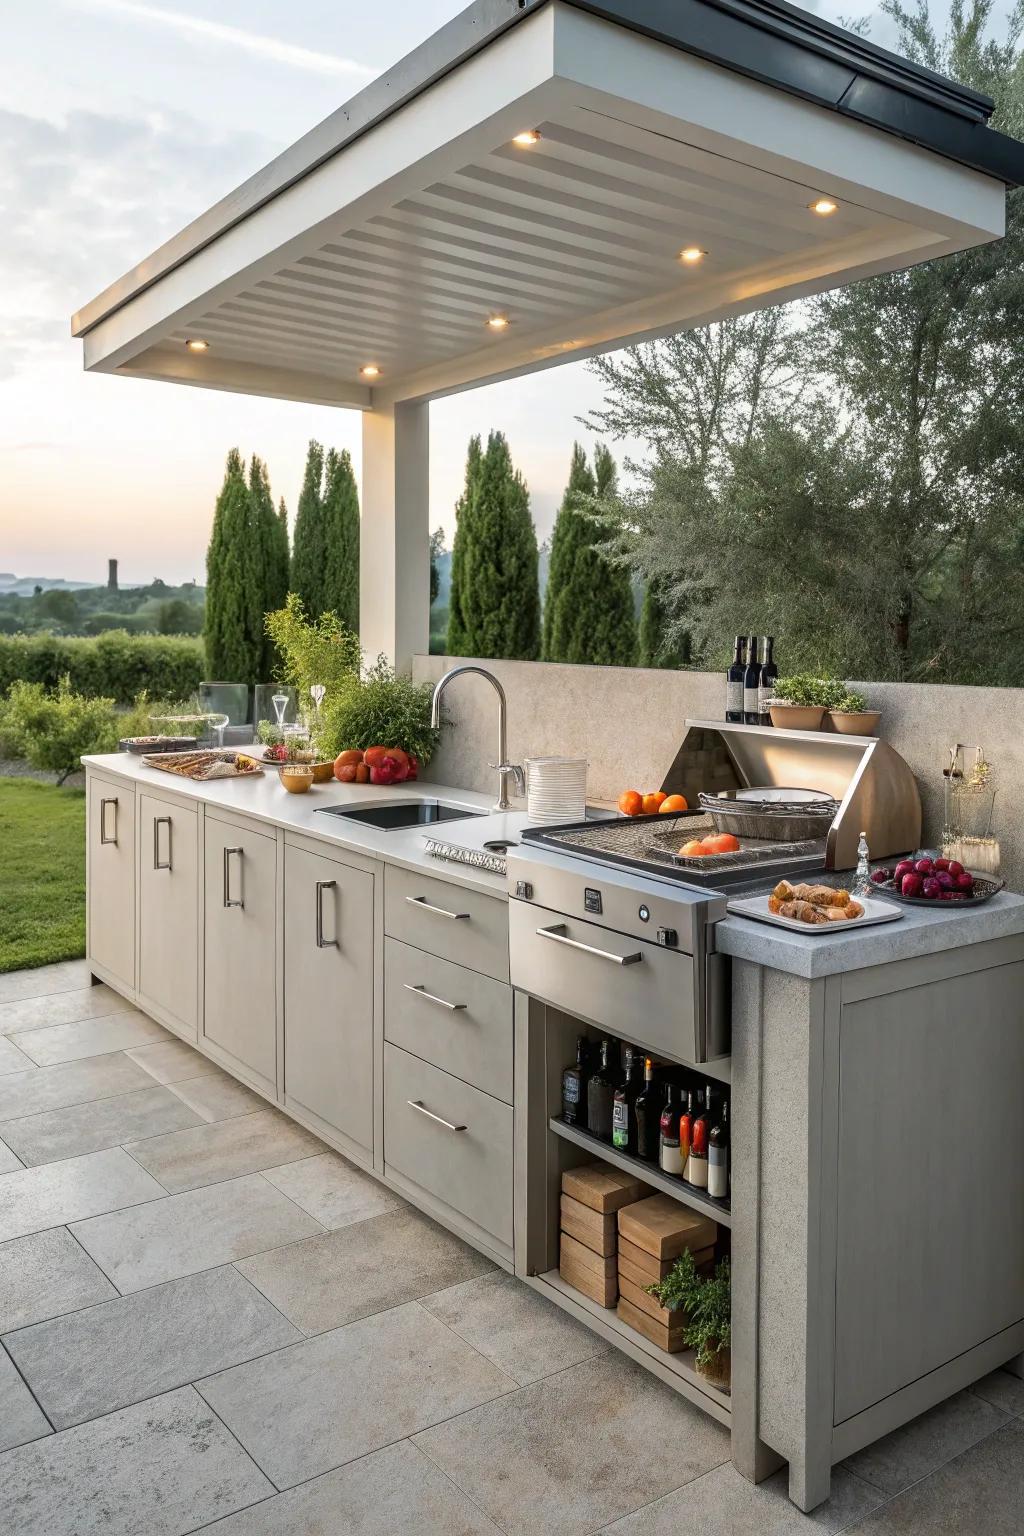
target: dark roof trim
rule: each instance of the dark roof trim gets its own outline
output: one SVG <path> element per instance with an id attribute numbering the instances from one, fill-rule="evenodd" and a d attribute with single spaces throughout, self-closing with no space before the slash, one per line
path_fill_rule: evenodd
<path id="1" fill-rule="evenodd" d="M 574 7 L 903 138 L 1014 186 L 1024 184 L 1024 145 L 987 127 L 992 100 L 780 0 L 561 0 Z M 388 71 L 79 311 L 72 319 L 72 334 L 82 335 L 336 154 L 550 0 L 477 0 Z"/>

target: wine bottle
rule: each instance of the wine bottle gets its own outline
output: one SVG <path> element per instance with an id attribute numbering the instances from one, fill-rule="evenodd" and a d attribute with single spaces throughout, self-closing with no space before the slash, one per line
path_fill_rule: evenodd
<path id="1" fill-rule="evenodd" d="M 670 1082 L 666 1085 L 666 1096 L 660 1119 L 660 1135 L 659 1156 L 660 1166 L 663 1171 L 680 1178 L 682 1174 L 682 1164 L 680 1156 L 680 1114 L 679 1091 L 674 1083 Z"/>
<path id="2" fill-rule="evenodd" d="M 761 666 L 758 660 L 758 647 L 757 636 L 749 636 L 747 661 L 743 682 L 743 723 L 755 725 L 759 723 L 759 689 Z"/>
<path id="3" fill-rule="evenodd" d="M 759 724 L 771 726 L 770 702 L 774 695 L 775 686 L 778 676 L 778 668 L 774 659 L 774 637 L 766 635 L 763 639 L 763 653 L 759 686 Z"/>
<path id="4" fill-rule="evenodd" d="M 635 1155 L 637 1148 L 635 1102 L 642 1086 L 643 1057 L 632 1047 L 626 1046 L 625 1078 L 615 1091 L 612 1116 L 612 1143 L 618 1150 Z"/>
<path id="5" fill-rule="evenodd" d="M 594 1135 L 609 1143 L 612 1138 L 612 1115 L 615 1086 L 611 1066 L 611 1043 L 607 1038 L 601 1041 L 599 1068 L 590 1078 L 588 1085 L 588 1100 L 587 1129 Z"/>
<path id="6" fill-rule="evenodd" d="M 653 1060 L 648 1056 L 645 1060 L 645 1079 L 643 1089 L 635 1101 L 635 1112 L 637 1132 L 637 1156 L 656 1164 L 659 1159 L 661 1097 L 654 1076 Z"/>
<path id="7" fill-rule="evenodd" d="M 743 696 L 747 654 L 747 641 L 745 636 L 736 636 L 733 661 L 727 673 L 726 721 L 734 723 L 742 723 L 744 712 Z"/>
<path id="8" fill-rule="evenodd" d="M 693 1122 L 695 1118 L 695 1106 L 694 1095 L 691 1090 L 685 1097 L 686 1109 L 680 1118 L 679 1132 L 680 1138 L 680 1158 L 682 1166 L 682 1176 L 685 1181 L 690 1182 L 690 1160 Z"/>
<path id="9" fill-rule="evenodd" d="M 708 1194 L 720 1199 L 727 1198 L 729 1191 L 729 1155 L 728 1100 L 723 1099 L 720 1111 L 710 1131 L 708 1141 Z"/>
<path id="10" fill-rule="evenodd" d="M 689 1181 L 694 1188 L 706 1190 L 708 1185 L 708 1119 L 704 1096 L 698 1089 L 697 1102 L 697 1112 L 692 1125 L 689 1165 L 690 1169 Z"/>
<path id="11" fill-rule="evenodd" d="M 566 1067 L 562 1074 L 562 1118 L 568 1124 L 585 1126 L 587 1119 L 587 1089 L 589 1077 L 589 1042 L 586 1037 L 581 1036 L 577 1039 L 575 1064 Z"/>

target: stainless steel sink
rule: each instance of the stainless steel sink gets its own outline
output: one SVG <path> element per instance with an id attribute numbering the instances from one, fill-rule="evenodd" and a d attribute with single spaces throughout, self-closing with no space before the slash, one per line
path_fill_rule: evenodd
<path id="1" fill-rule="evenodd" d="M 487 814 L 482 811 L 451 803 L 434 800 L 347 808 L 343 807 L 323 807 L 316 814 L 330 815 L 359 822 L 386 830 L 394 830 L 471 818 Z"/>

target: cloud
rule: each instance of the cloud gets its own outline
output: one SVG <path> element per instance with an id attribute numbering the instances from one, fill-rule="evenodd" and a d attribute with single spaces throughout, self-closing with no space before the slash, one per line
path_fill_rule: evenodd
<path id="1" fill-rule="evenodd" d="M 147 24 L 171 30 L 185 37 L 205 40 L 234 49 L 241 49 L 287 66 L 320 74 L 369 80 L 380 72 L 358 61 L 301 47 L 273 37 L 188 14 L 142 3 L 138 0 L 74 0 L 80 7 L 123 15 Z"/>

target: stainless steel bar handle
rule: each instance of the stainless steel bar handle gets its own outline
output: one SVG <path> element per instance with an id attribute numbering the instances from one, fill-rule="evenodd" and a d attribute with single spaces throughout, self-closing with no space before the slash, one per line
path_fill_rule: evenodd
<path id="1" fill-rule="evenodd" d="M 565 924 L 549 926 L 536 929 L 537 936 L 612 962 L 620 966 L 630 966 L 642 962 L 645 958 L 641 951 L 622 956 L 581 942 L 568 937 L 565 932 Z"/>
<path id="2" fill-rule="evenodd" d="M 416 905 L 419 909 L 450 920 L 470 920 L 471 914 L 463 912 L 456 912 L 431 904 L 423 897 L 406 897 L 405 899 L 408 904 Z"/>
<path id="3" fill-rule="evenodd" d="M 153 870 L 165 870 L 170 871 L 172 867 L 172 818 L 168 816 L 155 819 L 153 827 Z M 167 857 L 166 862 L 161 861 L 159 852 L 160 828 L 163 824 L 167 829 Z"/>
<path id="4" fill-rule="evenodd" d="M 465 1011 L 468 1005 L 464 1003 L 453 1003 L 426 991 L 425 987 L 419 984 L 403 984 L 405 990 L 412 992 L 420 997 L 449 1011 Z"/>
<path id="5" fill-rule="evenodd" d="M 225 847 L 223 851 L 223 904 L 225 908 L 236 907 L 244 910 L 244 895 L 232 900 L 230 893 L 230 859 L 232 855 L 237 855 L 239 859 L 239 866 L 241 872 L 241 864 L 244 854 L 244 849 L 240 847 Z"/>
<path id="6" fill-rule="evenodd" d="M 428 1110 L 420 1101 L 407 1101 L 408 1106 L 452 1132 L 464 1132 L 469 1128 L 465 1125 L 457 1125 L 450 1122 Z"/>
<path id="7" fill-rule="evenodd" d="M 321 949 L 327 947 L 339 947 L 339 941 L 337 937 L 330 941 L 326 941 L 324 937 L 324 908 L 323 899 L 325 890 L 335 890 L 337 886 L 337 880 L 316 881 L 316 946 Z"/>
<path id="8" fill-rule="evenodd" d="M 105 798 L 100 800 L 100 843 L 118 845 L 118 798 L 113 798 Z M 107 822 L 107 806 L 114 806 L 114 828 L 112 836 L 107 836 L 106 828 Z"/>

